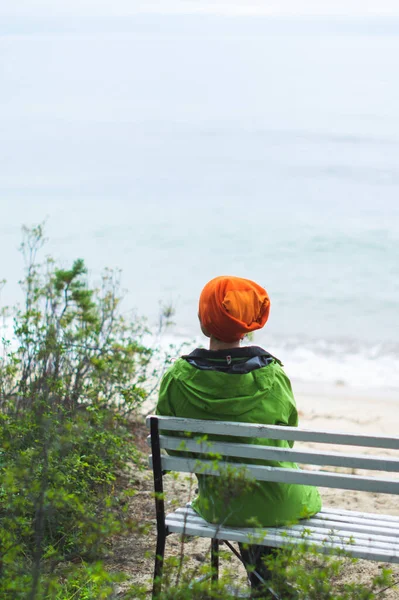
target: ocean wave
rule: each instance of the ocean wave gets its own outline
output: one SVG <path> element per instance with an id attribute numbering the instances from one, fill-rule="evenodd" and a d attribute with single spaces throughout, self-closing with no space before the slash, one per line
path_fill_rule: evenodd
<path id="1" fill-rule="evenodd" d="M 397 344 L 391 343 L 381 343 L 368 346 L 354 341 L 338 341 L 312 340 L 314 341 L 300 342 L 290 341 L 286 343 L 276 342 L 271 344 L 270 351 L 282 360 L 290 377 L 300 381 L 308 381 L 341 385 L 357 388 L 388 389 L 399 389 L 399 348 Z"/>

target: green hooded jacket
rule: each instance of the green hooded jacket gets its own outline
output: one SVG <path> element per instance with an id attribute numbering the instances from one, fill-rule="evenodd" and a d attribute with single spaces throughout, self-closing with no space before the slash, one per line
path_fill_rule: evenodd
<path id="1" fill-rule="evenodd" d="M 226 421 L 294 426 L 298 426 L 298 416 L 290 382 L 279 361 L 261 348 L 254 346 L 250 347 L 216 351 L 198 349 L 177 360 L 164 376 L 161 384 L 157 409 L 159 415 Z M 198 475 L 199 493 L 192 506 L 206 521 L 234 526 L 247 526 L 255 524 L 263 526 L 276 526 L 293 522 L 316 513 L 321 510 L 321 499 L 317 489 L 310 486 L 269 482 L 257 482 L 247 489 L 241 489 L 236 493 L 226 492 L 226 483 L 218 477 Z M 293 442 L 255 438 L 235 438 L 220 435 L 217 439 L 262 445 L 292 447 Z M 293 462 L 257 461 L 261 464 L 290 468 L 299 468 Z M 246 462 L 242 458 L 235 462 Z M 216 439 L 215 435 L 208 438 Z"/>

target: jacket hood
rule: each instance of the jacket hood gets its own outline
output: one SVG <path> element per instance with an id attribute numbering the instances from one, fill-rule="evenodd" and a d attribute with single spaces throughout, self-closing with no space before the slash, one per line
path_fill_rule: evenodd
<path id="1" fill-rule="evenodd" d="M 254 346 L 253 347 L 216 351 L 197 349 L 191 353 L 180 358 L 175 364 L 173 369 L 175 377 L 187 402 L 201 412 L 221 420 L 225 420 L 252 412 L 266 392 L 271 390 L 274 384 L 277 372 L 282 369 L 280 361 L 261 348 Z"/>

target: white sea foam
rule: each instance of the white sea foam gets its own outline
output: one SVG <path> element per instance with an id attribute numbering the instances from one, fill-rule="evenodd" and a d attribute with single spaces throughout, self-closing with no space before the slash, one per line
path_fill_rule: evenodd
<path id="1" fill-rule="evenodd" d="M 358 388 L 389 389 L 399 389 L 399 355 L 393 351 L 384 352 L 380 345 L 349 350 L 344 344 L 335 343 L 331 344 L 322 341 L 318 342 L 287 347 L 283 344 L 275 345 L 269 348 L 271 352 L 276 354 L 283 362 L 289 376 L 296 380 L 335 384 Z M 319 349 L 324 346 L 324 350 Z"/>

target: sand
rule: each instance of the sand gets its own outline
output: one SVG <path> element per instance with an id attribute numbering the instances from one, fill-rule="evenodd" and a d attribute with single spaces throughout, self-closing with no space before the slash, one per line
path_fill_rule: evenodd
<path id="1" fill-rule="evenodd" d="M 293 381 L 292 383 L 300 416 L 300 426 L 359 433 L 374 433 L 380 435 L 399 435 L 399 390 L 376 390 L 353 388 L 341 385 L 325 385 L 297 382 Z"/>
<path id="2" fill-rule="evenodd" d="M 318 386 L 293 382 L 300 418 L 300 426 L 329 431 L 340 431 L 369 434 L 399 436 L 399 391 L 373 391 L 357 389 L 352 389 L 342 386 Z M 385 513 L 399 516 L 399 498 L 393 495 L 358 492 L 343 490 L 321 489 L 324 506 L 339 506 L 348 510 Z M 363 453 L 371 455 L 399 457 L 399 452 L 380 449 L 352 448 L 348 450 L 357 453 Z M 340 446 L 317 444 L 296 444 L 296 447 L 303 446 L 334 451 L 343 451 Z M 381 475 L 390 478 L 396 475 L 382 473 Z M 367 472 L 358 470 L 357 474 L 367 474 Z"/>

